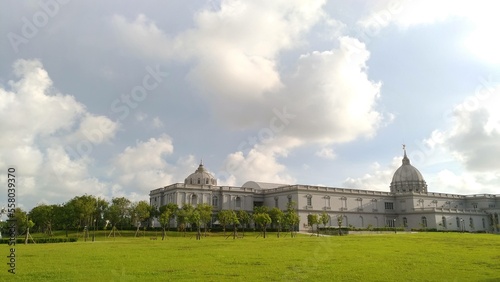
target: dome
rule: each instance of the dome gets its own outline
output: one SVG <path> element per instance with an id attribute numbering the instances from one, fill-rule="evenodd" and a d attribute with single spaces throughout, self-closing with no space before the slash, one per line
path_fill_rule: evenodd
<path id="1" fill-rule="evenodd" d="M 200 164 L 196 171 L 190 175 L 185 179 L 185 184 L 202 185 L 217 185 L 217 180 L 206 170 L 205 169 L 202 163 L 200 163 Z"/>
<path id="2" fill-rule="evenodd" d="M 419 192 L 427 193 L 427 185 L 421 173 L 415 167 L 411 165 L 409 160 L 406 154 L 406 150 L 404 148 L 404 156 L 402 161 L 402 165 L 397 169 L 393 176 L 392 181 L 390 185 L 391 193 L 397 193 L 416 192 L 421 193 Z"/>

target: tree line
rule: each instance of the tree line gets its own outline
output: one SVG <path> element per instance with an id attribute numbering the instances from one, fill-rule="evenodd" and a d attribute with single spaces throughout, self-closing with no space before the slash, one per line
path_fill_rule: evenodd
<path id="1" fill-rule="evenodd" d="M 30 231 L 44 233 L 50 237 L 55 230 L 65 230 L 67 237 L 70 230 L 84 231 L 110 229 L 128 229 L 135 228 L 137 236 L 141 227 L 151 227 L 153 218 L 157 218 L 162 230 L 162 239 L 166 237 L 166 232 L 170 227 L 170 223 L 175 219 L 178 230 L 185 233 L 187 229 L 196 230 L 196 238 L 201 240 L 202 228 L 205 236 L 209 227 L 214 225 L 214 219 L 218 221 L 225 234 L 228 227 L 233 227 L 233 237 L 237 237 L 237 229 L 241 228 L 244 232 L 253 223 L 255 228 L 259 229 L 263 237 L 266 238 L 266 231 L 270 226 L 278 231 L 277 236 L 279 237 L 281 231 L 289 231 L 293 237 L 300 219 L 296 211 L 294 202 L 289 202 L 285 211 L 275 208 L 270 209 L 265 206 L 256 206 L 252 213 L 242 210 L 220 210 L 214 218 L 213 206 L 206 204 L 199 204 L 194 207 L 190 204 L 185 204 L 180 207 L 176 204 L 170 203 L 157 209 L 145 201 L 133 202 L 124 197 L 117 197 L 108 202 L 104 199 L 89 194 L 75 197 L 63 204 L 40 204 L 27 212 L 18 207 L 12 216 L 17 220 L 18 234 L 26 233 Z"/>

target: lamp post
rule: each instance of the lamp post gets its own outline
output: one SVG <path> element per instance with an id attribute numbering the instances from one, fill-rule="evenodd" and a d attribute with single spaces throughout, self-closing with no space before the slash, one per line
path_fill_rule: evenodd
<path id="1" fill-rule="evenodd" d="M 278 239 L 280 236 L 280 221 L 278 220 L 277 219 L 278 228 L 277 232 L 278 231 L 277 235 Z"/>
<path id="2" fill-rule="evenodd" d="M 460 218 L 461 226 L 461 230 L 463 234 L 465 230 L 464 231 L 465 228 L 464 223 L 464 219 L 462 218 Z"/>
<path id="3" fill-rule="evenodd" d="M 95 240 L 96 225 L 96 219 L 94 219 L 93 222 L 94 227 L 93 230 L 94 228 L 93 233 L 92 242 L 96 241 Z"/>
<path id="4" fill-rule="evenodd" d="M 394 218 L 393 221 L 394 230 L 395 234 L 397 234 L 396 223 L 396 218 Z"/>

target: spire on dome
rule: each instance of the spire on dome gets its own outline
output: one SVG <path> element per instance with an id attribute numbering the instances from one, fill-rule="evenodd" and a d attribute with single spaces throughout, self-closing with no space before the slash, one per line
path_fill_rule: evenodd
<path id="1" fill-rule="evenodd" d="M 403 165 L 409 165 L 410 163 L 410 161 L 408 157 L 407 158 L 406 150 L 406 146 L 407 145 L 403 144 L 404 156 L 402 162 Z"/>

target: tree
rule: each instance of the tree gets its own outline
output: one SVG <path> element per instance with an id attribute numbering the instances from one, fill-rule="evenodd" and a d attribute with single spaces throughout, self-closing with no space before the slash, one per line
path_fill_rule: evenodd
<path id="1" fill-rule="evenodd" d="M 300 222 L 300 218 L 298 214 L 295 209 L 296 204 L 294 201 L 290 201 L 287 205 L 287 209 L 285 214 L 284 217 L 284 222 L 287 227 L 288 225 L 289 230 L 291 233 L 291 237 L 294 237 L 294 232 L 295 228 Z"/>
<path id="2" fill-rule="evenodd" d="M 319 219 L 320 221 L 323 225 L 325 229 L 325 235 L 326 233 L 326 224 L 330 221 L 330 217 L 324 210 L 323 213 L 321 215 Z"/>
<path id="3" fill-rule="evenodd" d="M 162 239 L 163 241 L 166 235 L 166 226 L 169 224 L 172 213 L 171 210 L 167 209 L 164 209 L 163 213 L 161 213 L 159 217 L 159 221 L 162 227 Z"/>
<path id="4" fill-rule="evenodd" d="M 277 232 L 278 230 L 277 236 L 279 239 L 280 235 L 280 230 L 284 220 L 284 213 L 279 208 L 275 207 L 269 211 L 269 214 L 272 221 L 272 224 L 277 227 Z"/>
<path id="5" fill-rule="evenodd" d="M 170 227 L 170 222 L 177 214 L 179 210 L 179 208 L 177 204 L 171 203 L 166 204 L 168 205 L 164 205 L 159 208 L 159 211 L 160 215 L 164 213 L 164 212 L 168 210 L 170 215 L 167 226 Z"/>
<path id="6" fill-rule="evenodd" d="M 266 229 L 267 227 L 272 221 L 270 217 L 267 213 L 255 213 L 253 216 L 254 222 L 261 227 L 262 233 L 263 233 L 263 237 L 266 238 Z"/>
<path id="7" fill-rule="evenodd" d="M 339 235 L 343 235 L 342 234 L 341 228 L 343 220 L 343 216 L 342 214 L 337 216 L 338 229 Z"/>
<path id="8" fill-rule="evenodd" d="M 186 226 L 189 222 L 189 220 L 194 209 L 192 205 L 188 204 L 184 204 L 177 214 L 177 219 L 179 231 L 182 231 L 184 234 L 185 237 L 186 227 Z"/>
<path id="9" fill-rule="evenodd" d="M 200 240 L 201 238 L 201 232 L 200 228 L 201 224 L 201 218 L 199 210 L 195 209 L 190 213 L 189 218 L 189 222 L 194 225 L 196 226 L 197 232 L 196 236 L 196 240 Z"/>
<path id="10" fill-rule="evenodd" d="M 313 227 L 315 223 L 317 226 L 317 231 L 319 236 L 319 227 L 318 229 L 319 222 L 318 215 L 316 214 L 309 214 L 307 217 L 308 221 L 308 225 L 311 226 L 312 230 L 313 232 L 314 230 L 314 228 Z"/>
<path id="11" fill-rule="evenodd" d="M 245 226 L 249 224 L 250 222 L 251 217 L 250 217 L 249 213 L 244 210 L 238 210 L 236 213 L 236 215 L 241 226 L 242 226 L 243 231 L 243 235 L 244 237 Z"/>
<path id="12" fill-rule="evenodd" d="M 52 236 L 52 228 L 54 224 L 55 220 L 55 215 L 54 213 L 56 205 L 48 205 L 42 204 L 35 207 L 30 211 L 29 216 L 37 228 L 38 231 L 44 233 L 49 236 Z"/>
<path id="13" fill-rule="evenodd" d="M 54 206 L 53 211 L 54 209 L 55 221 L 57 226 L 62 229 L 65 230 L 66 237 L 68 237 L 68 230 L 71 228 L 76 228 L 78 227 L 78 223 L 79 221 L 75 213 L 74 208 L 72 202 L 69 202 L 62 205 L 58 205 Z"/>
<path id="14" fill-rule="evenodd" d="M 198 204 L 198 207 L 197 205 L 196 210 L 198 210 L 200 214 L 200 219 L 202 224 L 203 222 L 204 226 L 204 235 L 206 238 L 207 233 L 207 229 L 210 222 L 211 222 L 212 216 L 212 211 L 213 207 L 211 205 L 205 204 Z"/>
<path id="15" fill-rule="evenodd" d="M 131 214 L 133 222 L 135 223 L 137 227 L 135 235 L 135 237 L 137 237 L 141 223 L 148 219 L 150 216 L 150 205 L 145 201 L 140 201 L 138 202 L 133 204 L 131 210 Z"/>
<path id="16" fill-rule="evenodd" d="M 79 228 L 83 226 L 87 228 L 90 226 L 95 215 L 97 208 L 97 201 L 95 197 L 91 195 L 84 195 L 80 196 L 77 196 L 70 200 L 71 205 L 73 205 L 74 214 L 77 218 L 78 222 L 78 226 Z"/>
<path id="17" fill-rule="evenodd" d="M 226 226 L 230 224 L 232 216 L 232 213 L 235 213 L 231 210 L 221 210 L 217 215 L 219 222 L 221 225 L 223 229 L 224 235 L 226 235 Z"/>
<path id="18" fill-rule="evenodd" d="M 124 226 L 130 226 L 130 215 L 131 201 L 124 197 L 118 197 L 112 199 L 111 204 L 105 213 L 105 217 L 111 222 L 114 229 L 118 225 L 122 230 Z"/>

